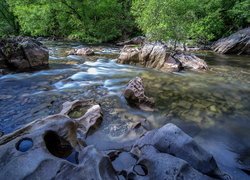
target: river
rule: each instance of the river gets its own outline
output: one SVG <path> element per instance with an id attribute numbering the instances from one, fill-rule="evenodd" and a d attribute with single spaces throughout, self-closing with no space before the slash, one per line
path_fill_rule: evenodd
<path id="1" fill-rule="evenodd" d="M 200 145 L 213 154 L 220 167 L 233 177 L 239 179 L 249 179 L 248 172 L 240 169 L 250 169 L 250 56 L 232 56 L 220 55 L 209 52 L 196 53 L 208 63 L 210 69 L 206 72 L 193 72 L 189 71 L 174 73 L 163 73 L 148 69 L 133 66 L 117 64 L 115 60 L 119 53 L 119 49 L 113 46 L 105 45 L 94 46 L 99 50 L 96 61 L 78 56 L 67 56 L 65 51 L 78 47 L 82 47 L 86 45 L 76 42 L 44 42 L 50 51 L 50 69 L 29 73 L 10 74 L 0 76 L 0 130 L 6 134 L 11 132 L 36 119 L 60 112 L 63 102 L 78 99 L 94 99 L 101 104 L 104 114 L 104 119 L 97 132 L 89 136 L 87 143 L 96 145 L 99 149 L 106 150 L 114 148 L 121 148 L 138 137 L 140 133 L 129 133 L 130 129 L 139 122 L 143 120 L 147 120 L 146 129 L 148 130 L 160 127 L 169 122 L 174 123 L 195 139 Z M 157 111 L 153 112 L 147 112 L 129 107 L 121 94 L 129 80 L 137 76 L 143 77 L 147 96 L 155 98 Z"/>

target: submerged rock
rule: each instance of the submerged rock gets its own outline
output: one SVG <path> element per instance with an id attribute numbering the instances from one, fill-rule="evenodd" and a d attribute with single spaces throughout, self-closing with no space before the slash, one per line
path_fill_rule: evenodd
<path id="1" fill-rule="evenodd" d="M 30 38 L 21 37 L 18 37 L 14 38 L 4 39 L 0 40 L 0 68 L 4 69 L 8 69 L 18 71 L 27 71 L 37 69 L 43 69 L 48 67 L 48 63 L 49 55 L 48 49 L 45 47 L 39 42 L 34 39 Z"/>
<path id="2" fill-rule="evenodd" d="M 239 54 L 237 55 L 245 54 L 250 55 L 250 28 L 245 28 L 233 34 L 228 37 L 220 39 L 212 45 L 212 49 L 216 52 L 224 54 Z"/>
<path id="3" fill-rule="evenodd" d="M 179 71 L 183 69 L 202 70 L 204 70 L 208 68 L 206 62 L 201 59 L 195 56 L 195 55 L 180 53 L 174 53 L 170 52 L 168 48 L 165 44 L 161 43 L 148 43 L 141 47 L 142 48 L 137 48 L 129 46 L 125 46 L 122 50 L 117 62 L 122 64 L 126 64 L 139 65 L 145 67 L 152 68 L 165 72 Z"/>
<path id="4" fill-rule="evenodd" d="M 74 49 L 67 52 L 69 56 L 70 55 L 74 55 L 85 56 L 90 56 L 96 54 L 93 52 L 95 51 L 90 48 L 86 47 L 87 48 Z"/>
<path id="5" fill-rule="evenodd" d="M 128 84 L 124 92 L 124 96 L 128 103 L 133 106 L 137 107 L 143 110 L 150 111 L 152 111 L 155 103 L 153 99 L 146 96 L 144 90 L 145 92 L 144 87 L 142 79 L 139 77 L 135 77 L 137 78 L 132 79 Z"/>

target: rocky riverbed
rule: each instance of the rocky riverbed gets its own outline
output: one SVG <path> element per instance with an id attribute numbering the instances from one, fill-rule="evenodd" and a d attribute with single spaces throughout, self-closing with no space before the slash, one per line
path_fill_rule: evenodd
<path id="1" fill-rule="evenodd" d="M 248 179 L 249 170 L 250 126 L 250 95 L 250 60 L 249 56 L 228 56 L 211 53 L 196 54 L 207 62 L 209 69 L 205 72 L 184 71 L 172 73 L 164 73 L 149 69 L 127 65 L 117 64 L 115 59 L 119 56 L 120 49 L 113 46 L 95 46 L 96 51 L 94 56 L 89 57 L 73 55 L 67 55 L 66 51 L 76 48 L 81 48 L 87 46 L 76 42 L 44 42 L 50 53 L 50 69 L 35 72 L 4 75 L 0 76 L 1 93 L 0 98 L 0 131 L 8 135 L 2 137 L 1 142 L 10 142 L 10 145 L 1 147 L 8 148 L 10 153 L 20 153 L 15 152 L 16 141 L 19 149 L 23 150 L 22 141 L 14 138 L 3 141 L 9 134 L 31 122 L 37 119 L 42 119 L 48 116 L 60 113 L 63 108 L 63 103 L 70 101 L 91 99 L 102 108 L 102 120 L 93 131 L 88 132 L 83 146 L 87 146 L 83 152 L 77 155 L 70 151 L 74 161 L 74 155 L 83 161 L 76 163 L 85 166 L 87 161 L 96 165 L 102 161 L 108 168 L 111 164 L 116 172 L 120 172 L 120 178 L 128 176 L 129 172 L 135 172 L 135 178 L 152 178 L 153 171 L 157 166 L 152 163 L 158 161 L 162 166 L 171 167 L 171 162 L 175 162 L 176 168 L 187 166 L 186 177 L 190 177 L 189 173 L 194 174 L 199 180 L 201 176 L 222 177 L 224 173 L 235 179 Z M 169 123 L 173 123 L 183 130 L 191 140 L 196 142 L 199 146 L 214 157 L 221 172 L 220 176 L 216 176 L 199 169 L 191 162 L 178 153 L 175 160 L 171 151 L 162 151 L 161 147 L 154 144 L 150 147 L 140 148 L 140 155 L 134 146 L 140 143 L 139 137 L 147 131 L 162 128 L 157 131 L 167 133 L 167 127 L 178 128 Z M 130 106 L 124 97 L 123 93 L 129 81 L 138 76 L 143 79 L 146 96 L 154 98 L 155 103 L 153 112 Z M 69 169 L 76 166 L 60 160 L 54 161 L 55 157 L 41 156 L 42 160 L 51 159 L 50 165 L 56 162 L 55 171 L 59 170 L 61 166 L 65 166 L 61 174 L 57 174 L 58 179 L 65 174 L 73 173 Z M 77 108 L 64 119 L 65 122 L 82 117 L 82 112 L 86 112 L 86 106 Z M 20 139 L 24 138 L 24 150 L 37 147 L 37 143 L 41 143 L 43 139 L 35 138 L 31 144 L 29 137 L 21 135 Z M 109 177 L 117 176 L 112 169 L 102 172 Z M 28 132 L 34 137 L 38 137 L 34 127 Z M 168 158 L 170 164 L 165 164 L 161 159 Z M 28 159 L 39 155 L 34 151 Z M 54 133 L 49 133 L 48 137 L 58 137 Z M 1 159 L 6 158 L 11 158 L 3 153 Z M 47 166 L 42 163 L 38 170 Z M 90 157 L 88 161 L 79 157 Z M 158 177 L 164 177 L 167 173 L 159 175 Z M 65 133 L 61 132 L 60 136 L 65 137 Z M 113 160 L 110 165 L 107 158 Z M 71 147 L 64 143 L 66 149 Z M 171 176 L 175 172 L 168 171 Z M 5 173 L 9 170 L 6 165 Z M 98 158 L 92 159 L 93 155 Z M 44 135 L 42 130 L 39 131 Z"/>

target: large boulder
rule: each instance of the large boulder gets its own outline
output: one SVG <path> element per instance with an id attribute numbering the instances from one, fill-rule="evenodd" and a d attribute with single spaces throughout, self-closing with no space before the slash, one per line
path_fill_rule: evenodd
<path id="1" fill-rule="evenodd" d="M 175 157 L 181 159 L 185 161 L 195 169 L 204 174 L 213 177 L 221 179 L 231 179 L 228 175 L 220 171 L 215 160 L 212 155 L 200 146 L 189 136 L 176 126 L 173 124 L 169 123 L 159 129 L 153 130 L 148 132 L 137 141 L 134 145 L 132 151 L 135 155 L 136 153 L 139 157 L 147 151 L 142 149 L 152 146 L 156 149 L 160 156 L 164 156 L 161 153 L 173 155 Z M 170 165 L 174 158 L 166 156 L 165 161 L 169 161 Z M 155 156 L 155 153 L 146 155 L 151 159 L 152 156 Z M 147 168 L 153 167 L 153 163 L 148 163 Z M 175 165 L 184 164 L 182 160 Z M 200 176 L 197 176 L 196 179 Z"/>
<path id="2" fill-rule="evenodd" d="M 228 37 L 220 39 L 212 45 L 212 49 L 216 52 L 224 54 L 239 54 L 237 55 L 245 54 L 250 55 L 250 28 L 245 28 L 233 34 Z"/>
<path id="3" fill-rule="evenodd" d="M 165 72 L 179 71 L 183 69 L 200 70 L 204 70 L 208 68 L 206 62 L 201 59 L 193 55 L 181 53 L 175 53 L 171 52 L 165 44 L 157 42 L 158 43 L 149 43 L 145 44 L 140 48 L 136 48 L 129 46 L 125 46 L 122 50 L 117 62 L 123 64 L 139 65 L 145 67 L 152 68 Z"/>
<path id="4" fill-rule="evenodd" d="M 150 111 L 152 111 L 154 107 L 155 103 L 153 99 L 146 96 L 145 93 L 143 82 L 141 78 L 139 77 L 135 77 L 137 78 L 132 79 L 128 84 L 124 92 L 124 96 L 128 103 L 133 106 L 137 107 L 143 110 Z"/>
<path id="5" fill-rule="evenodd" d="M 36 69 L 40 69 L 47 68 L 48 66 L 49 53 L 47 48 L 45 47 L 39 42 L 31 38 L 15 37 L 17 38 L 4 39 L 0 40 L 0 68 L 6 68 L 17 71 L 27 71 Z"/>

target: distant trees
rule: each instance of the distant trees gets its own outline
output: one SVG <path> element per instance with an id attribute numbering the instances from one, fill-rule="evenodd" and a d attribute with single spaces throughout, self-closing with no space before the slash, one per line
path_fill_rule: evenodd
<path id="1" fill-rule="evenodd" d="M 131 0 L 120 1 L 116 0 L 7 0 L 7 1 L 13 12 L 18 18 L 21 27 L 21 31 L 23 34 L 35 36 L 47 36 L 66 37 L 74 39 L 80 39 L 89 42 L 100 42 L 112 40 L 120 37 L 124 35 L 132 33 L 134 28 L 136 27 L 131 14 L 130 13 L 130 6 Z"/>
<path id="2" fill-rule="evenodd" d="M 0 0 L 0 37 L 5 35 L 12 34 L 18 35 L 20 31 L 19 23 L 18 22 L 16 18 L 12 12 L 10 8 L 8 2 L 7 4 L 6 0 Z"/>
<path id="3" fill-rule="evenodd" d="M 184 42 L 189 38 L 198 42 L 205 43 L 208 41 L 217 39 L 232 32 L 249 25 L 250 21 L 250 0 L 154 0 L 0 0 L 0 36 L 9 35 L 16 35 L 47 36 L 64 37 L 74 39 L 80 39 L 87 42 L 105 42 L 117 39 L 122 37 L 127 38 L 132 35 L 136 35 L 139 29 L 152 40 L 172 40 Z"/>
<path id="4" fill-rule="evenodd" d="M 168 40 L 170 39 L 178 41 L 184 41 L 188 39 L 192 39 L 204 43 L 208 41 L 217 39 L 224 35 L 228 34 L 240 28 L 246 27 L 250 22 L 250 0 L 177 0 L 133 0 L 132 11 L 134 15 L 137 23 L 144 33 L 150 38 L 154 40 Z"/>

